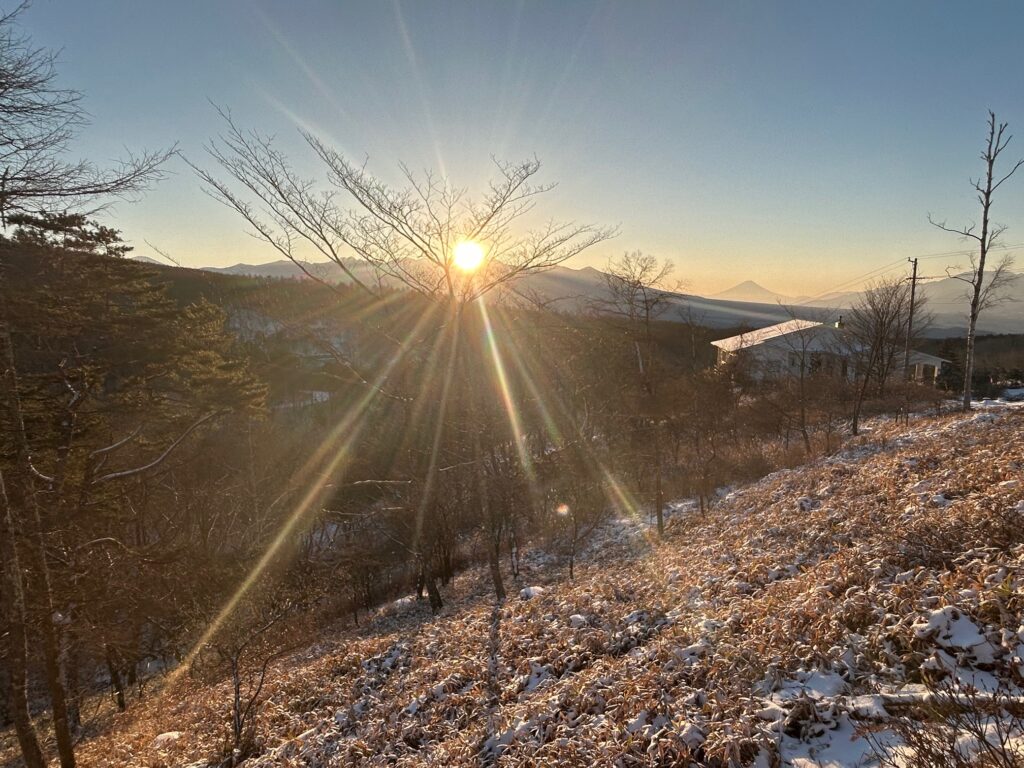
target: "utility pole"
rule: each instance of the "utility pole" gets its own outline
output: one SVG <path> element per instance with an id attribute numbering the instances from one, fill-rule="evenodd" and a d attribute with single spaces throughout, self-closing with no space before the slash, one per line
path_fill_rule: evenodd
<path id="1" fill-rule="evenodd" d="M 908 259 L 908 262 L 912 263 L 913 267 L 912 275 L 910 279 L 911 283 L 911 288 L 906 338 L 904 366 L 904 379 L 909 378 L 910 357 L 914 315 L 918 264 L 918 258 Z"/>

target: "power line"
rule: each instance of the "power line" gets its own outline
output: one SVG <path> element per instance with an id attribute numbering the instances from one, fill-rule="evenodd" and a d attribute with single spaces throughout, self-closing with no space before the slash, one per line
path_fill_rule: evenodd
<path id="1" fill-rule="evenodd" d="M 867 280 L 872 277 L 878 277 L 900 267 L 906 262 L 901 258 L 893 262 L 883 265 L 858 276 L 840 283 L 816 295 L 794 305 L 797 306 L 804 306 L 825 296 L 847 287 Z M 970 256 L 975 251 L 971 249 L 961 249 L 961 250 L 924 254 L 911 257 L 907 257 L 907 261 L 911 261 L 953 257 L 954 256 Z M 1006 250 L 1024 247 L 1024 243 L 1016 243 L 1014 244 L 998 244 L 990 246 L 990 250 Z M 917 280 L 943 279 L 949 275 L 941 276 L 917 276 Z"/>
<path id="2" fill-rule="evenodd" d="M 821 293 L 800 302 L 797 306 L 805 305 L 812 301 L 815 301 L 831 293 L 833 293 L 853 284 L 861 282 L 871 277 L 879 276 L 900 266 L 904 263 L 902 258 L 898 260 L 874 269 L 868 272 L 838 284 Z"/>
<path id="3" fill-rule="evenodd" d="M 962 255 L 969 256 L 976 252 L 976 249 L 970 248 L 946 252 L 923 255 L 910 258 L 929 259 Z M 1015 244 L 994 244 L 989 247 L 989 251 L 996 250 L 1005 250 L 1024 247 L 1024 243 L 1019 243 Z"/>

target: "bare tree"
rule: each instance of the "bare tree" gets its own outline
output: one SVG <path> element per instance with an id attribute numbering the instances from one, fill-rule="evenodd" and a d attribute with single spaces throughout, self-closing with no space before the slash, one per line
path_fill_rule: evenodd
<path id="1" fill-rule="evenodd" d="M 854 435 L 858 433 L 861 410 L 872 380 L 877 383 L 878 395 L 883 395 L 886 382 L 892 373 L 902 347 L 911 343 L 906 336 L 906 330 L 910 325 L 910 300 L 911 286 L 902 277 L 875 282 L 867 287 L 850 311 L 847 326 L 846 346 L 851 358 L 857 362 L 856 376 L 857 382 L 851 429 Z M 915 302 L 913 327 L 919 335 L 929 323 L 922 315 L 923 299 Z"/>
<path id="2" fill-rule="evenodd" d="M 827 371 L 821 370 L 835 365 L 835 356 L 830 348 L 834 340 L 834 332 L 829 330 L 830 326 L 797 318 L 790 312 L 793 331 L 780 336 L 780 345 L 786 349 L 786 363 L 767 363 L 768 375 L 783 373 L 778 379 L 774 393 L 776 410 L 781 414 L 786 425 L 786 443 L 788 447 L 790 429 L 794 424 L 802 439 L 805 451 L 809 455 L 813 452 L 810 431 L 811 422 L 809 412 L 816 375 Z M 781 366 L 779 370 L 772 371 L 776 366 Z"/>
<path id="3" fill-rule="evenodd" d="M 431 297 L 469 302 L 522 276 L 546 270 L 615 235 L 616 229 L 571 222 L 550 222 L 533 231 L 519 231 L 520 220 L 534 209 L 538 198 L 555 185 L 533 182 L 542 165 L 536 158 L 517 163 L 494 161 L 498 174 L 478 200 L 431 172 L 416 174 L 403 164 L 401 168 L 407 187 L 392 188 L 312 134 L 302 131 L 303 138 L 320 160 L 327 174 L 324 186 L 297 174 L 269 137 L 240 129 L 226 110 L 219 110 L 227 125 L 224 135 L 206 147 L 209 155 L 232 183 L 211 171 L 192 164 L 210 195 L 241 215 L 258 239 L 262 239 L 316 280 L 301 257 L 303 247 L 312 249 L 336 264 L 350 281 L 373 293 L 374 287 L 356 272 L 363 262 L 388 280 Z M 484 253 L 483 262 L 471 277 L 461 274 L 455 263 L 455 248 L 462 241 L 478 242 Z M 354 204 L 354 210 L 346 211 L 341 206 L 343 200 Z"/>
<path id="4" fill-rule="evenodd" d="M 667 284 L 674 267 L 669 260 L 663 262 L 652 256 L 635 251 L 625 253 L 621 257 L 610 259 L 604 275 L 608 296 L 594 304 L 600 310 L 626 319 L 634 331 L 633 345 L 636 351 L 639 382 L 643 395 L 641 399 L 647 406 L 647 426 L 651 430 L 653 457 L 655 468 L 655 511 L 659 534 L 664 534 L 664 512 L 663 463 L 660 420 L 657 413 L 657 375 L 654 351 L 653 324 L 672 304 Z"/>
<path id="5" fill-rule="evenodd" d="M 0 224 L 6 227 L 8 214 L 19 212 L 32 213 L 51 210 L 55 207 L 77 208 L 94 204 L 99 197 L 132 195 L 161 176 L 162 165 L 175 150 L 148 151 L 136 156 L 128 156 L 110 168 L 101 168 L 87 161 L 66 159 L 69 142 L 87 122 L 79 91 L 57 87 L 56 52 L 37 47 L 17 28 L 18 17 L 29 4 L 23 3 L 0 17 Z"/>
<path id="6" fill-rule="evenodd" d="M 604 276 L 608 297 L 597 302 L 595 306 L 602 311 L 622 317 L 649 327 L 650 322 L 661 316 L 668 308 L 671 302 L 669 279 L 674 267 L 670 260 L 660 261 L 655 257 L 636 250 L 609 260 Z"/>
<path id="7" fill-rule="evenodd" d="M 272 586 L 266 584 L 258 592 L 271 594 L 270 600 L 252 596 L 246 598 L 233 614 L 232 621 L 223 625 L 201 650 L 209 655 L 209 661 L 216 672 L 227 673 L 231 682 L 231 740 L 227 765 L 234 766 L 251 754 L 254 748 L 256 719 L 260 704 L 260 699 L 271 663 L 280 656 L 281 650 L 268 636 L 297 609 L 295 603 L 283 595 L 275 593 Z"/>
<path id="8" fill-rule="evenodd" d="M 0 423 L 4 437 L 3 449 L 0 453 L 0 472 L 5 479 L 4 512 L 7 532 L 20 532 L 27 560 L 35 573 L 35 584 L 24 584 L 24 574 L 5 567 L 4 602 L 13 602 L 11 618 L 13 628 L 26 628 L 33 619 L 24 599 L 31 585 L 33 599 L 43 605 L 43 617 L 39 623 L 43 641 L 47 683 L 51 697 L 55 734 L 62 768 L 74 768 L 75 762 L 72 735 L 68 720 L 66 693 L 59 670 L 57 633 L 54 623 L 50 572 L 44 550 L 44 534 L 37 491 L 33 478 L 36 471 L 30 454 L 18 388 L 17 373 L 2 292 L 0 292 Z M 31 721 L 15 718 L 19 741 L 26 763 L 32 767 L 40 753 L 37 736 Z M 11 701 L 16 714 L 27 710 L 27 702 L 24 698 L 26 671 L 23 666 L 10 671 L 17 684 L 12 686 Z M 11 661 L 17 665 L 26 663 L 19 632 L 11 637 Z M 18 549 L 16 544 L 10 555 L 17 558 Z"/>
<path id="9" fill-rule="evenodd" d="M 26 676 L 23 628 L 38 636 L 58 751 L 63 768 L 75 765 L 74 732 L 78 726 L 76 640 L 89 622 L 74 619 L 103 601 L 98 592 L 80 591 L 65 577 L 73 571 L 79 581 L 107 570 L 102 557 L 97 572 L 85 566 L 88 550 L 102 541 L 131 549 L 114 537 L 85 535 L 112 498 L 121 498 L 126 487 L 160 470 L 202 426 L 227 413 L 219 404 L 201 405 L 202 414 L 166 410 L 177 426 L 153 417 L 160 390 L 176 404 L 183 404 L 181 384 L 197 393 L 202 388 L 193 372 L 214 383 L 218 366 L 232 398 L 246 389 L 245 382 L 214 361 L 229 342 L 223 329 L 207 334 L 223 317 L 211 309 L 187 308 L 179 323 L 154 322 L 155 335 L 135 338 L 123 331 L 128 316 L 134 330 L 179 311 L 170 299 L 139 300 L 146 281 L 130 276 L 137 266 L 117 260 L 85 259 L 85 253 L 46 252 L 22 254 L 22 265 L 33 266 L 26 275 L 4 248 L 5 279 L 0 288 L 0 468 L 4 489 L 3 530 L 16 531 L 5 557 L 17 557 L 21 568 L 5 568 L 0 592 L 13 633 L 8 642 L 7 664 L 12 681 L 12 709 L 21 714 Z M 120 355 L 134 346 L 166 353 L 163 363 L 133 370 Z M 35 737 L 30 721 L 15 722 L 26 762 L 33 766 Z M 86 323 L 79 324 L 88 315 L 103 324 L 111 345 L 96 343 Z M 132 412 L 143 379 L 151 407 Z M 117 387 L 99 386 L 115 368 L 123 378 Z M 88 363 L 75 353 L 90 339 Z M 34 344 L 18 343 L 30 328 Z M 157 450 L 142 449 L 139 442 L 153 440 Z M 203 363 L 195 351 L 211 356 Z M 63 275 L 60 281 L 50 282 L 52 274 Z"/>
<path id="10" fill-rule="evenodd" d="M 990 216 L 994 193 L 1024 164 L 1024 159 L 1018 160 L 1007 172 L 1000 175 L 996 171 L 997 160 L 1012 138 L 1007 132 L 1008 123 L 997 123 L 995 113 L 989 110 L 988 131 L 985 146 L 980 156 L 985 165 L 985 173 L 982 178 L 970 180 L 981 206 L 981 229 L 978 233 L 976 224 L 956 228 L 948 226 L 945 221 L 936 221 L 929 214 L 929 221 L 938 228 L 976 242 L 978 246 L 977 253 L 971 255 L 971 268 L 966 275 L 954 274 L 949 275 L 968 284 L 970 300 L 966 349 L 964 365 L 963 410 L 969 410 L 971 406 L 975 342 L 978 317 L 983 310 L 1004 299 L 1003 291 L 1017 276 L 1010 271 L 1013 261 L 1012 256 L 1004 256 L 986 280 L 986 263 L 990 251 L 1007 227 L 992 222 Z"/>
<path id="11" fill-rule="evenodd" d="M 503 526 L 493 507 L 484 458 L 498 448 L 492 442 L 485 445 L 475 428 L 487 421 L 478 388 L 465 386 L 489 365 L 483 345 L 469 341 L 481 338 L 466 308 L 496 288 L 510 285 L 518 278 L 550 268 L 615 235 L 615 228 L 553 221 L 531 231 L 525 227 L 524 217 L 534 211 L 538 199 L 554 186 L 533 181 L 541 166 L 536 158 L 517 163 L 494 162 L 498 173 L 479 198 L 428 171 L 419 175 L 402 165 L 405 187 L 391 187 L 307 131 L 301 135 L 322 164 L 325 179 L 321 182 L 299 176 L 270 138 L 239 128 L 226 110 L 219 110 L 226 123 L 225 133 L 206 147 L 219 173 L 192 165 L 212 197 L 234 210 L 249 224 L 255 237 L 266 242 L 314 279 L 324 282 L 301 258 L 311 250 L 337 265 L 344 276 L 370 294 L 379 294 L 383 284 L 408 288 L 445 307 L 445 320 L 435 330 L 451 361 L 442 375 L 424 377 L 422 387 L 433 387 L 440 406 L 430 417 L 436 421 L 433 430 L 420 430 L 417 435 L 426 466 L 420 469 L 418 520 L 437 508 L 438 456 L 445 451 L 476 466 L 478 487 L 473 497 L 493 539 L 489 552 L 498 600 L 505 596 L 496 555 Z M 475 252 L 478 264 L 458 263 L 458 250 L 466 244 Z M 465 390 L 463 398 L 456 395 L 452 380 Z M 427 573 L 427 587 L 433 589 L 433 573 Z M 441 600 L 431 591 L 432 605 Z M 461 435 L 476 435 L 468 443 Z M 421 553 L 421 541 L 412 544 Z"/>
<path id="12" fill-rule="evenodd" d="M 3 618 L 6 628 L 6 652 L 0 661 L 4 666 L 7 691 L 5 704 L 13 722 L 25 765 L 29 768 L 42 768 L 46 765 L 32 721 L 28 701 L 28 656 L 29 620 L 25 600 L 25 591 L 22 583 L 20 559 L 15 541 L 18 534 L 9 498 L 6 491 L 2 470 L 0 470 L 0 524 L 0 555 L 3 561 L 4 577 L 0 584 L 0 607 L 4 608 Z"/>

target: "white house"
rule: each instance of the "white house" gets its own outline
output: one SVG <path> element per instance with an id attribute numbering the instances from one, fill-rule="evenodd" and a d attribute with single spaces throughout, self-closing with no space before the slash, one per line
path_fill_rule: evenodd
<path id="1" fill-rule="evenodd" d="M 940 357 L 917 351 L 912 350 L 910 355 L 909 364 L 913 380 L 915 381 L 935 383 L 941 373 L 944 364 L 949 364 L 950 361 Z"/>
<path id="2" fill-rule="evenodd" d="M 711 342 L 718 350 L 718 364 L 722 365 L 738 359 L 744 361 L 754 379 L 761 380 L 799 374 L 802 364 L 806 372 L 828 372 L 851 378 L 854 372 L 850 345 L 841 318 L 835 325 L 808 320 L 794 319 L 735 336 Z M 914 380 L 934 382 L 946 360 L 913 350 L 910 360 Z"/>

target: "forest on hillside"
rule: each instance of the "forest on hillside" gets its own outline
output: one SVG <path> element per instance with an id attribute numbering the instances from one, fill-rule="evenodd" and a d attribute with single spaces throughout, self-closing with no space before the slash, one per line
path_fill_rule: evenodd
<path id="1" fill-rule="evenodd" d="M 704 507 L 723 485 L 757 477 L 838 446 L 854 406 L 879 413 L 911 394 L 915 407 L 934 408 L 942 393 L 868 373 L 864 403 L 861 383 L 801 363 L 802 375 L 768 384 L 714 364 L 709 329 L 661 319 L 640 299 L 587 315 L 558 314 L 535 306 L 475 303 L 456 314 L 426 299 L 394 290 L 373 299 L 356 288 L 297 281 L 254 280 L 141 264 L 107 252 L 118 239 L 66 246 L 26 225 L 21 235 L 0 246 L 13 366 L 27 475 L 4 469 L 8 499 L 29 490 L 32 517 L 5 517 L 5 538 L 22 572 L 22 612 L 4 613 L 5 636 L 29 639 L 24 658 L 9 644 L 0 672 L 7 687 L 21 679 L 32 712 L 50 704 L 75 735 L 95 732 L 97 695 L 124 709 L 182 673 L 236 679 L 238 698 L 224 702 L 226 754 L 249 754 L 266 661 L 333 620 L 352 623 L 381 603 L 412 593 L 439 611 L 453 575 L 480 564 L 489 568 L 492 591 L 500 600 L 517 582 L 522 554 L 537 545 L 555 553 L 571 578 L 578 552 L 594 529 L 613 515 L 650 516 L 659 531 L 667 499 L 694 496 Z M 902 348 L 895 336 L 887 341 L 891 358 Z"/>

